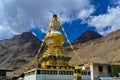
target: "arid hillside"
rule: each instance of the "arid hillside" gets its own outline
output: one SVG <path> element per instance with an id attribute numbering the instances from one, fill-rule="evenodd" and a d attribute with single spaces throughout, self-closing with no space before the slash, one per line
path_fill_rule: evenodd
<path id="1" fill-rule="evenodd" d="M 111 33 L 104 37 L 102 37 L 92 40 L 88 41 L 84 43 L 75 44 L 73 45 L 76 50 L 81 58 L 82 59 L 81 63 L 90 62 L 94 62 L 109 63 L 107 62 L 113 63 L 117 63 L 115 62 L 119 63 L 120 61 L 120 30 L 118 30 L 116 31 Z M 79 62 L 76 55 L 75 57 L 75 54 L 73 54 L 72 50 L 69 54 L 70 57 L 71 55 L 72 59 L 70 62 L 70 64 L 74 65 L 79 64 L 80 64 L 80 60 Z M 68 47 L 67 49 L 69 49 Z"/>
<path id="2" fill-rule="evenodd" d="M 0 68 L 12 68 L 13 70 L 17 70 L 22 68 L 23 66 L 23 68 L 28 65 L 31 60 L 32 60 L 36 53 L 41 43 L 41 41 L 35 37 L 32 33 L 28 32 L 25 32 L 20 35 L 17 35 L 10 39 L 0 41 Z"/>
<path id="3" fill-rule="evenodd" d="M 74 49 L 78 52 L 78 54 L 81 58 L 82 61 L 79 61 L 77 58 L 77 57 L 69 47 L 70 46 L 65 46 L 63 47 L 69 56 L 72 57 L 71 62 L 70 60 L 70 65 L 78 65 L 82 63 L 91 62 L 98 62 L 105 63 L 109 62 L 113 63 L 118 62 L 119 64 L 120 60 L 120 30 L 118 30 L 111 33 L 106 36 L 103 37 L 99 34 L 95 32 L 89 31 L 85 32 L 85 34 L 81 34 L 83 35 L 73 42 Z M 25 67 L 25 66 L 29 66 L 34 57 L 38 50 L 42 41 L 41 41 L 32 34 L 33 33 L 27 32 L 22 33 L 24 34 L 14 36 L 13 38 L 5 40 L 1 40 L 0 43 L 0 68 L 6 67 L 7 68 L 12 68 L 13 70 L 21 72 L 24 71 Z M 41 51 L 40 56 L 42 53 Z M 44 50 L 43 47 L 42 50 Z"/>

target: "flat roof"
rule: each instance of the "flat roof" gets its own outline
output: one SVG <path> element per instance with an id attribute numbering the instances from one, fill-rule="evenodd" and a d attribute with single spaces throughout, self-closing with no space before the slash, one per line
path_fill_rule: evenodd
<path id="1" fill-rule="evenodd" d="M 5 68 L 0 68 L 0 71 L 6 71 L 10 72 L 14 70 L 6 68 Z"/>
<path id="2" fill-rule="evenodd" d="M 87 64 L 88 65 L 92 64 L 95 65 L 112 65 L 110 66 L 115 65 L 116 65 L 120 66 L 120 62 L 115 62 L 117 63 L 113 62 L 95 62 L 97 63 L 93 62 L 89 62 L 91 63 L 86 63 L 78 65 L 79 66 L 83 66 Z M 75 66 L 74 65 L 74 67 L 75 67 Z"/>

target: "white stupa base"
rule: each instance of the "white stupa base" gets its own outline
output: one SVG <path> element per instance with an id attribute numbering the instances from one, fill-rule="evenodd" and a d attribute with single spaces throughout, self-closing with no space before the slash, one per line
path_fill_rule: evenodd
<path id="1" fill-rule="evenodd" d="M 24 80 L 73 80 L 74 78 L 74 73 L 73 75 L 74 71 L 73 69 L 45 69 L 37 68 L 39 69 L 35 69 L 25 72 L 25 75 Z"/>

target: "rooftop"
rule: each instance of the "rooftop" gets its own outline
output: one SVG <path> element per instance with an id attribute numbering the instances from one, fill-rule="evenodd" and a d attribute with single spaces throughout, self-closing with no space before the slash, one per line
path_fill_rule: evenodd
<path id="1" fill-rule="evenodd" d="M 0 71 L 5 71 L 12 72 L 13 70 L 12 69 L 4 68 L 0 68 Z"/>

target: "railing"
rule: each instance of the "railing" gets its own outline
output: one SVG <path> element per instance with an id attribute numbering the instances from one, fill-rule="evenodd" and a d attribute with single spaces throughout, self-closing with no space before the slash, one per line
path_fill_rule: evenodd
<path id="1" fill-rule="evenodd" d="M 120 77 L 116 77 L 111 80 L 120 80 Z"/>
<path id="2" fill-rule="evenodd" d="M 58 75 L 73 75 L 74 73 L 74 71 L 70 69 L 66 70 L 62 69 L 56 70 L 58 69 L 36 69 L 38 70 L 33 70 L 25 73 L 26 77 L 27 76 L 38 74 L 45 74 Z"/>

